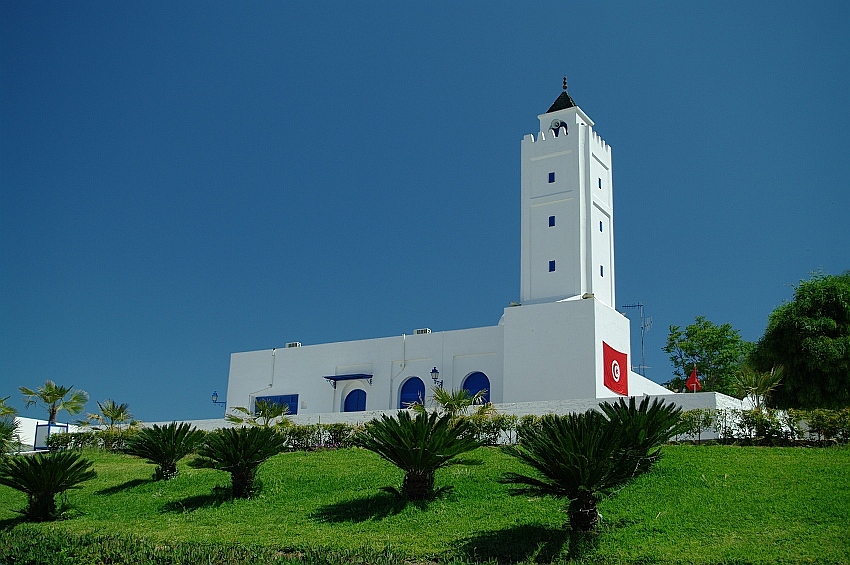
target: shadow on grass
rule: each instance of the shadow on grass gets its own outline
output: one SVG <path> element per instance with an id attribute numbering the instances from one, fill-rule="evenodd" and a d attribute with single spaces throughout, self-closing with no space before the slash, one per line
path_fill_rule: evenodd
<path id="1" fill-rule="evenodd" d="M 146 483 L 152 482 L 152 479 L 134 479 L 117 485 L 95 491 L 95 494 L 109 495 L 124 491 Z"/>
<path id="2" fill-rule="evenodd" d="M 371 520 L 379 520 L 397 514 L 402 511 L 409 502 L 390 493 L 384 492 L 367 497 L 350 500 L 323 506 L 311 514 L 311 518 L 324 522 L 338 523 L 343 522 L 361 522 Z M 421 502 L 410 502 L 420 507 L 426 504 Z"/>
<path id="3" fill-rule="evenodd" d="M 0 520 L 0 531 L 4 531 L 13 529 L 17 525 L 24 522 L 24 520 L 22 516 Z"/>
<path id="4" fill-rule="evenodd" d="M 189 512 L 204 508 L 217 507 L 224 503 L 232 500 L 231 491 L 229 488 L 221 487 L 215 487 L 212 493 L 204 495 L 197 495 L 178 500 L 168 502 L 161 507 L 160 513 L 180 513 Z"/>
<path id="5" fill-rule="evenodd" d="M 484 532 L 466 539 L 458 548 L 459 553 L 468 561 L 496 561 L 500 563 L 530 562 L 539 563 L 550 563 L 554 560 L 566 558 L 577 559 L 592 557 L 598 546 L 598 534 L 594 533 L 575 532 L 565 528 L 555 528 L 531 525 L 526 525 L 494 531 Z"/>

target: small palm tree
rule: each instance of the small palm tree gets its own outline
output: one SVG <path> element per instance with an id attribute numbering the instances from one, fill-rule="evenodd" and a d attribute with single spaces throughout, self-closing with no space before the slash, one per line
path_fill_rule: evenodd
<path id="1" fill-rule="evenodd" d="M 132 419 L 132 415 L 129 410 L 129 403 L 123 403 L 119 404 L 111 399 L 107 399 L 103 402 L 96 402 L 101 413 L 97 414 L 88 414 L 86 422 L 90 425 L 94 424 L 105 427 L 105 429 L 110 430 L 121 429 L 121 425 L 126 424 L 130 427 L 134 427 L 138 424 Z"/>
<path id="2" fill-rule="evenodd" d="M 18 410 L 12 406 L 7 406 L 6 401 L 11 397 L 7 396 L 8 397 L 0 398 L 0 418 L 4 418 L 8 416 L 18 416 Z"/>
<path id="3" fill-rule="evenodd" d="M 211 468 L 229 472 L 231 476 L 232 494 L 234 498 L 248 498 L 256 491 L 255 481 L 257 468 L 264 462 L 284 449 L 284 438 L 274 428 L 257 426 L 237 428 L 223 428 L 209 434 L 197 452 L 200 457 L 191 464 L 196 467 Z"/>
<path id="4" fill-rule="evenodd" d="M 749 397 L 757 410 L 761 409 L 763 404 L 766 405 L 770 395 L 778 386 L 784 374 L 784 367 L 780 365 L 774 367 L 768 372 L 760 372 L 749 366 L 745 366 L 741 372 L 735 375 L 734 386 L 738 394 L 742 397 Z"/>
<path id="5" fill-rule="evenodd" d="M 485 404 L 484 399 L 488 390 L 482 389 L 473 395 L 468 389 L 457 389 L 447 390 L 441 387 L 433 386 L 431 399 L 437 404 L 439 411 L 449 415 L 453 421 L 462 416 L 466 415 L 472 406 L 484 407 L 490 403 Z"/>
<path id="6" fill-rule="evenodd" d="M 153 478 L 155 481 L 172 479 L 178 473 L 177 462 L 190 453 L 194 451 L 204 438 L 204 433 L 187 423 L 172 422 L 164 426 L 155 424 L 151 427 L 142 429 L 134 436 L 128 439 L 122 451 L 127 454 L 143 458 L 149 463 L 157 465 Z"/>
<path id="7" fill-rule="evenodd" d="M 81 458 L 79 452 L 63 451 L 47 454 L 37 454 L 33 456 L 19 456 L 7 458 L 0 462 L 0 483 L 27 494 L 28 502 L 26 509 L 22 512 L 27 520 L 34 521 L 54 520 L 58 515 L 55 496 L 72 488 L 79 488 L 80 483 L 95 477 L 96 473 L 91 469 L 92 462 Z"/>
<path id="8" fill-rule="evenodd" d="M 13 449 L 13 445 L 17 442 L 17 437 L 19 429 L 18 422 L 14 417 L 9 416 L 0 417 L 0 458 L 3 457 Z"/>
<path id="9" fill-rule="evenodd" d="M 232 413 L 225 416 L 225 420 L 232 423 L 243 425 L 266 427 L 284 426 L 290 423 L 285 417 L 290 411 L 288 405 L 266 400 L 257 400 L 255 404 L 255 410 L 252 414 L 246 407 L 231 407 Z M 278 420 L 273 424 L 271 423 L 275 420 Z"/>
<path id="10" fill-rule="evenodd" d="M 34 404 L 43 405 L 48 409 L 49 417 L 49 424 L 56 424 L 57 413 L 63 410 L 72 415 L 81 413 L 90 396 L 84 390 L 75 390 L 71 387 L 57 385 L 51 380 L 47 380 L 44 385 L 33 390 L 26 387 L 19 387 L 20 392 L 25 396 L 26 408 Z"/>
<path id="11" fill-rule="evenodd" d="M 522 444 L 504 448 L 507 453 L 518 458 L 536 470 L 538 475 L 507 473 L 501 482 L 520 486 L 514 489 L 514 494 L 529 493 L 555 496 L 569 500 L 567 511 L 571 527 L 579 531 L 588 531 L 595 528 L 599 520 L 597 503 L 604 496 L 610 495 L 640 474 L 647 471 L 659 456 L 658 446 L 679 431 L 679 409 L 655 400 L 650 407 L 647 397 L 636 407 L 633 397 L 627 405 L 622 399 L 616 404 L 601 404 L 602 412 L 591 410 L 584 413 L 561 416 L 547 415 L 542 417 L 538 426 L 530 426 L 523 433 Z"/>
<path id="12" fill-rule="evenodd" d="M 426 500 L 434 497 L 435 471 L 452 463 L 460 455 L 480 446 L 471 423 L 466 420 L 453 421 L 450 414 L 441 415 L 435 413 L 418 412 L 413 419 L 409 411 L 400 411 L 396 417 L 382 416 L 365 424 L 364 430 L 357 435 L 354 443 L 376 453 L 405 472 L 401 492 L 389 487 L 385 488 L 409 500 Z"/>

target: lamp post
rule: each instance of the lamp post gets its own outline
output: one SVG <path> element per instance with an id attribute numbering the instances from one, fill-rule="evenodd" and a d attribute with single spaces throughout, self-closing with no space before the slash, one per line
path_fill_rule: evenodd
<path id="1" fill-rule="evenodd" d="M 433 379 L 435 386 L 442 388 L 443 386 L 443 380 L 439 380 L 439 377 L 440 373 L 436 367 L 435 367 L 431 370 L 430 374 L 432 379 Z"/>
<path id="2" fill-rule="evenodd" d="M 219 396 L 217 392 L 217 391 L 214 390 L 211 396 L 211 397 L 213 404 L 217 405 L 226 406 L 226 401 L 220 401 L 218 400 Z"/>

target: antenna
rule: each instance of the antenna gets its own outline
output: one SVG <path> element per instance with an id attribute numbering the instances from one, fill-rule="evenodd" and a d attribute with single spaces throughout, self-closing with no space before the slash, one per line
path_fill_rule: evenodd
<path id="1" fill-rule="evenodd" d="M 631 367 L 633 370 L 645 377 L 646 369 L 651 368 L 651 367 L 646 366 L 645 353 L 645 334 L 652 328 L 652 318 L 644 318 L 644 306 L 642 302 L 637 302 L 637 303 L 621 306 L 624 308 L 638 309 L 639 313 L 641 337 L 641 365 Z"/>

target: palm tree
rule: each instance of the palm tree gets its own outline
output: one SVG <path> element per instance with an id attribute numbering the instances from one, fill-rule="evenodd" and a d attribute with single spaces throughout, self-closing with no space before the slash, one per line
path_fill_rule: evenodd
<path id="1" fill-rule="evenodd" d="M 88 423 L 95 423 L 104 427 L 108 430 L 120 429 L 121 425 L 129 422 L 129 427 L 134 427 L 137 423 L 132 419 L 132 415 L 129 410 L 129 403 L 123 403 L 119 404 L 111 399 L 107 399 L 103 402 L 97 402 L 100 412 L 99 414 L 88 414 L 87 419 Z"/>
<path id="2" fill-rule="evenodd" d="M 354 443 L 376 453 L 405 472 L 401 492 L 391 487 L 385 488 L 409 500 L 426 500 L 434 497 L 435 471 L 450 464 L 460 455 L 480 446 L 471 423 L 466 420 L 453 421 L 450 414 L 440 415 L 436 413 L 417 412 L 413 419 L 409 411 L 400 411 L 396 417 L 382 416 L 380 420 L 376 419 L 366 423 L 363 431 L 357 435 Z"/>
<path id="3" fill-rule="evenodd" d="M 149 463 L 157 465 L 153 478 L 155 481 L 172 479 L 178 473 L 177 462 L 194 450 L 204 438 L 205 433 L 186 423 L 173 422 L 164 426 L 155 424 L 151 427 L 141 429 L 138 434 L 129 438 L 122 451 L 127 454 L 143 458 Z"/>
<path id="4" fill-rule="evenodd" d="M 450 415 L 453 421 L 457 419 L 461 416 L 466 415 L 470 407 L 474 406 L 485 407 L 490 403 L 485 404 L 484 400 L 487 390 L 483 389 L 472 395 L 468 389 L 457 389 L 447 390 L 441 387 L 435 386 L 432 389 L 432 399 L 438 406 L 438 410 L 446 414 Z"/>
<path id="5" fill-rule="evenodd" d="M 243 427 L 236 428 L 223 428 L 209 434 L 197 452 L 200 457 L 191 464 L 196 467 L 211 468 L 229 472 L 231 476 L 232 494 L 234 498 L 248 498 L 256 491 L 255 481 L 257 468 L 264 462 L 284 449 L 284 438 L 274 428 L 259 426 Z"/>
<path id="6" fill-rule="evenodd" d="M 734 385 L 737 393 L 742 397 L 749 397 L 757 410 L 761 410 L 762 404 L 766 404 L 770 395 L 778 386 L 784 374 L 784 368 L 781 364 L 773 367 L 769 372 L 760 372 L 749 366 L 744 366 L 742 371 L 735 375 Z"/>
<path id="7" fill-rule="evenodd" d="M 289 412 L 288 405 L 262 399 L 255 402 L 255 410 L 252 414 L 246 407 L 231 407 L 232 413 L 225 416 L 225 420 L 234 424 L 265 427 L 284 426 L 290 423 L 285 417 Z M 270 423 L 277 418 L 279 420 L 274 424 Z"/>
<path id="8" fill-rule="evenodd" d="M 604 413 L 592 410 L 579 414 L 569 414 L 564 416 L 548 415 L 541 417 L 539 426 L 530 426 L 524 431 L 522 444 L 503 448 L 507 453 L 518 458 L 536 470 L 536 475 L 509 473 L 503 477 L 502 482 L 521 486 L 514 489 L 513 494 L 530 493 L 566 498 L 569 502 L 567 510 L 571 527 L 579 531 L 593 530 L 599 521 L 597 503 L 603 496 L 610 495 L 640 474 L 647 471 L 659 455 L 658 446 L 677 433 L 679 426 L 679 409 L 655 400 L 650 408 L 647 398 L 636 408 L 633 397 L 627 405 L 622 399 L 616 404 L 604 403 L 601 407 Z"/>
<path id="9" fill-rule="evenodd" d="M 8 416 L 17 416 L 19 411 L 12 406 L 7 406 L 6 401 L 11 397 L 7 396 L 8 397 L 0 398 L 0 418 L 4 418 Z"/>
<path id="10" fill-rule="evenodd" d="M 18 421 L 13 417 L 9 416 L 0 417 L 0 458 L 4 457 L 7 453 L 11 451 L 17 440 L 16 439 L 19 430 Z"/>
<path id="11" fill-rule="evenodd" d="M 60 386 L 55 384 L 52 380 L 47 380 L 44 385 L 33 390 L 26 387 L 18 387 L 23 395 L 27 406 L 42 404 L 48 409 L 49 415 L 48 424 L 56 424 L 57 413 L 64 410 L 73 415 L 81 412 L 90 396 L 83 390 L 75 390 L 71 387 Z"/>
<path id="12" fill-rule="evenodd" d="M 12 457 L 0 461 L 0 483 L 27 494 L 28 502 L 26 509 L 22 512 L 27 520 L 36 521 L 50 520 L 57 517 L 56 495 L 72 488 L 79 488 L 80 483 L 95 477 L 96 473 L 91 469 L 92 462 L 81 458 L 79 452 L 63 451 L 54 453 Z"/>

